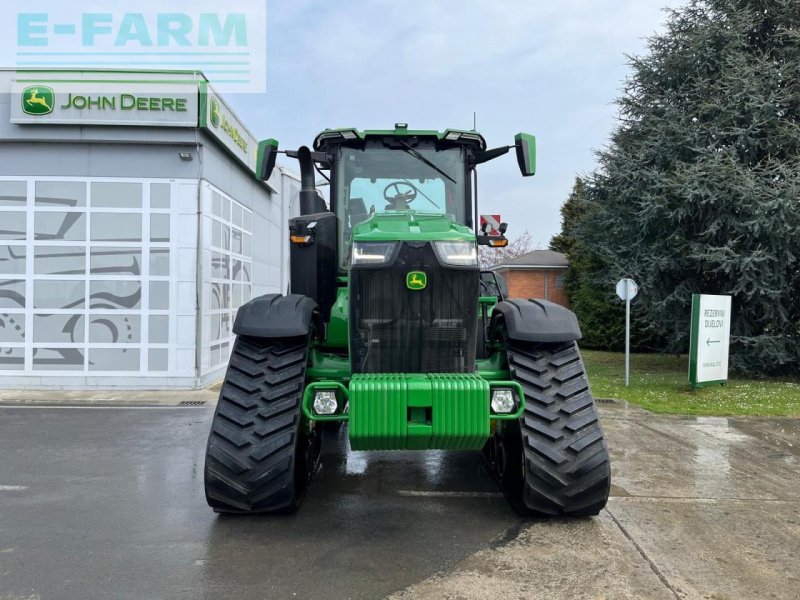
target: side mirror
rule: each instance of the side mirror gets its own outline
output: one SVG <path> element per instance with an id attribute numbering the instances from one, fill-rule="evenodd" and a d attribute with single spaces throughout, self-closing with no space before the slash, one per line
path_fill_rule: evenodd
<path id="1" fill-rule="evenodd" d="M 521 174 L 525 177 L 532 176 L 536 173 L 536 140 L 534 135 L 523 133 L 518 133 L 515 137 L 515 146 L 517 159 Z"/>
<path id="2" fill-rule="evenodd" d="M 275 167 L 279 144 L 277 140 L 273 139 L 269 139 L 260 142 L 258 148 L 256 171 L 256 175 L 259 180 L 265 181 L 269 180 Z"/>

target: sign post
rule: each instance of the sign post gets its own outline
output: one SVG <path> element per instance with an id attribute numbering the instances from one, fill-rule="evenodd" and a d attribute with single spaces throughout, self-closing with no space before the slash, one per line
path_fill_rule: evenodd
<path id="1" fill-rule="evenodd" d="M 729 343 L 732 300 L 731 296 L 693 294 L 692 299 L 692 311 L 690 345 L 689 378 L 692 387 L 713 383 L 724 383 L 728 378 Z"/>
<path id="2" fill-rule="evenodd" d="M 616 290 L 617 295 L 626 302 L 625 337 L 625 385 L 629 387 L 630 371 L 630 302 L 638 293 L 638 286 L 635 281 L 629 278 L 624 278 L 617 283 Z"/>

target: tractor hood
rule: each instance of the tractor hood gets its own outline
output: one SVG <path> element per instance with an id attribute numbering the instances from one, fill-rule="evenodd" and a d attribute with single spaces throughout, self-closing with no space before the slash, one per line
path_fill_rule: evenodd
<path id="1" fill-rule="evenodd" d="M 353 232 L 353 240 L 358 242 L 403 241 L 476 241 L 475 235 L 466 227 L 456 223 L 446 215 L 409 210 L 374 214 L 370 218 L 354 227 Z"/>

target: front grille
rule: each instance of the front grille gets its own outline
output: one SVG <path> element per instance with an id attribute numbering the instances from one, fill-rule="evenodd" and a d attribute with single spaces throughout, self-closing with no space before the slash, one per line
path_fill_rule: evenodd
<path id="1" fill-rule="evenodd" d="M 470 372 L 474 370 L 479 286 L 479 273 L 478 269 L 448 268 L 440 265 L 430 244 L 407 242 L 402 244 L 392 264 L 379 267 L 352 267 L 350 274 L 350 348 L 353 373 L 395 373 Z M 427 286 L 421 290 L 407 289 L 406 276 L 411 271 L 424 271 L 427 276 Z"/>

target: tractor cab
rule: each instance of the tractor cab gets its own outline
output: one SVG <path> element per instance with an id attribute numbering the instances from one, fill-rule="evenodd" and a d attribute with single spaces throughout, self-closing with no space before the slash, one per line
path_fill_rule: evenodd
<path id="1" fill-rule="evenodd" d="M 474 211 L 471 174 L 477 154 L 485 149 L 485 142 L 479 133 L 449 130 L 442 134 L 438 132 L 409 130 L 404 124 L 397 124 L 395 130 L 360 132 L 352 129 L 326 130 L 315 139 L 315 151 L 325 155 L 324 165 L 331 171 L 330 210 L 336 214 L 338 268 L 343 271 L 349 270 L 354 228 L 376 215 L 410 212 L 443 217 L 455 224 L 470 228 L 474 226 Z"/>

